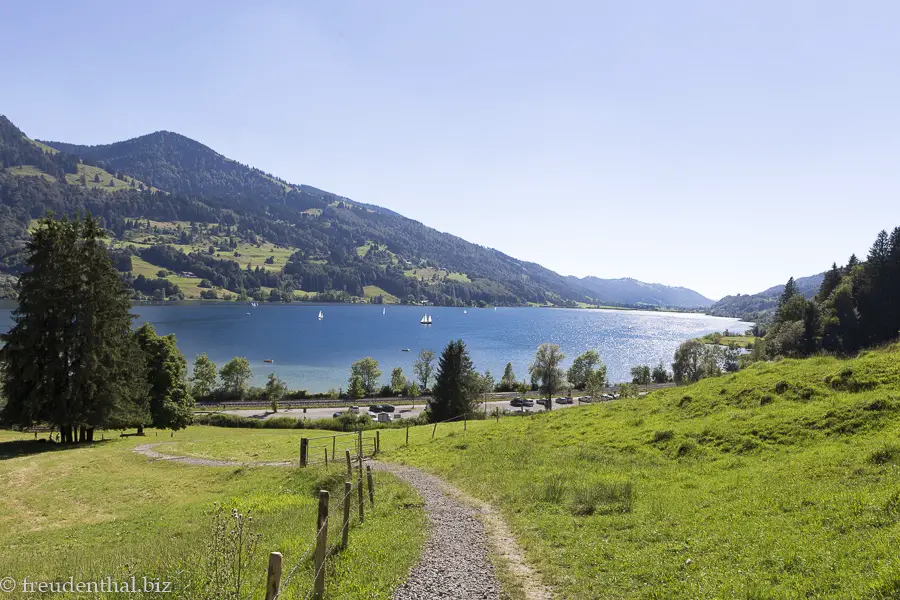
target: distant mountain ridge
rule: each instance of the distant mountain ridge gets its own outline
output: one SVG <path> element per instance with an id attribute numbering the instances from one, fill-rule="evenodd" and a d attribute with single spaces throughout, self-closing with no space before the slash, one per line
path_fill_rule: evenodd
<path id="1" fill-rule="evenodd" d="M 117 265 L 139 300 L 143 293 L 156 299 L 246 297 L 284 301 L 307 299 L 355 301 L 426 302 L 443 305 L 532 304 L 564 306 L 609 305 L 618 306 L 703 307 L 710 301 L 689 290 L 625 280 L 613 284 L 594 278 L 565 277 L 546 268 L 436 230 L 383 207 L 360 202 L 307 185 L 296 184 L 228 158 L 201 143 L 172 131 L 161 131 L 110 144 L 86 145 L 31 139 L 0 114 L 0 273 L 17 274 L 23 267 L 23 248 L 30 222 L 49 210 L 60 216 L 88 212 L 99 217 L 111 235 Z"/>
<path id="2" fill-rule="evenodd" d="M 689 288 L 668 286 L 656 283 L 647 283 L 631 278 L 605 279 L 592 276 L 581 278 L 570 276 L 569 280 L 589 289 L 598 304 L 613 303 L 678 308 L 704 308 L 712 305 L 714 301 Z"/>
<path id="3" fill-rule="evenodd" d="M 753 321 L 763 320 L 774 311 L 778 299 L 785 287 L 785 283 L 771 287 L 761 292 L 750 295 L 739 294 L 726 296 L 716 302 L 709 308 L 708 313 L 715 316 L 733 317 Z M 795 283 L 800 294 L 809 299 L 816 295 L 824 277 L 824 273 L 795 279 Z"/>

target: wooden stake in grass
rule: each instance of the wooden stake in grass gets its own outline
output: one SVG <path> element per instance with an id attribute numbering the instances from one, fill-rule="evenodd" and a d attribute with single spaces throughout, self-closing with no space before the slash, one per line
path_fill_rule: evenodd
<path id="1" fill-rule="evenodd" d="M 367 465 L 366 470 L 367 470 L 368 492 L 371 506 L 374 508 L 374 483 L 372 474 L 371 467 Z"/>
<path id="2" fill-rule="evenodd" d="M 278 595 L 280 590 L 282 571 L 282 554 L 279 552 L 271 552 L 269 558 L 266 591 L 265 600 L 274 600 Z"/>
<path id="3" fill-rule="evenodd" d="M 329 504 L 329 492 L 325 490 L 320 490 L 319 495 L 318 517 L 317 522 L 317 534 L 314 563 L 315 569 L 314 592 L 313 599 L 320 600 L 324 599 L 325 585 L 325 558 L 327 546 L 327 531 Z"/>
<path id="4" fill-rule="evenodd" d="M 361 473 L 358 479 L 358 507 L 360 523 L 362 524 L 364 521 L 364 508 L 363 485 L 363 481 Z"/>
<path id="5" fill-rule="evenodd" d="M 433 432 L 431 437 L 433 440 L 436 432 L 437 423 L 434 424 Z"/>
<path id="6" fill-rule="evenodd" d="M 328 460 L 329 460 L 327 447 L 325 448 L 324 449 L 324 463 L 327 470 L 328 468 Z"/>
<path id="7" fill-rule="evenodd" d="M 343 516 L 341 548 L 346 549 L 348 545 L 348 538 L 350 526 L 350 504 L 352 500 L 352 484 L 349 480 L 345 482 L 344 492 L 345 492 L 343 504 Z"/>
<path id="8" fill-rule="evenodd" d="M 301 438 L 300 449 L 300 467 L 306 467 L 308 463 L 308 438 Z"/>
<path id="9" fill-rule="evenodd" d="M 408 447 L 409 441 L 409 426 L 407 426 L 406 429 L 406 444 Z"/>
<path id="10" fill-rule="evenodd" d="M 336 436 L 337 435 L 333 436 L 332 453 L 332 460 L 335 460 L 336 454 Z"/>
<path id="11" fill-rule="evenodd" d="M 376 430 L 375 447 L 375 454 L 378 454 L 380 451 L 380 431 Z"/>
<path id="12" fill-rule="evenodd" d="M 348 479 L 352 480 L 352 467 L 350 451 L 348 448 L 346 451 L 345 449 L 346 459 L 347 469 L 348 475 Z"/>

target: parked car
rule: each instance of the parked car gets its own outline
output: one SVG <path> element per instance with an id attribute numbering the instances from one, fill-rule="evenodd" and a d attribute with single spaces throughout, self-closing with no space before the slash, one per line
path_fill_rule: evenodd
<path id="1" fill-rule="evenodd" d="M 571 397 L 567 397 L 563 398 L 562 397 L 556 399 L 556 403 L 559 404 L 564 404 L 566 405 L 573 404 L 573 401 Z"/>
<path id="2" fill-rule="evenodd" d="M 336 411 L 338 412 L 333 413 L 333 418 L 340 418 L 344 413 L 340 411 Z"/>
<path id="3" fill-rule="evenodd" d="M 369 412 L 373 413 L 377 413 L 382 412 L 380 406 L 381 405 L 370 405 L 369 408 Z"/>
<path id="4" fill-rule="evenodd" d="M 379 405 L 380 412 L 389 412 L 391 413 L 395 411 L 395 407 L 392 405 L 386 404 Z"/>
<path id="5" fill-rule="evenodd" d="M 583 396 L 578 399 L 580 403 L 581 402 L 586 403 L 591 403 L 594 399 L 590 396 Z"/>
<path id="6" fill-rule="evenodd" d="M 533 407 L 534 405 L 534 401 L 526 398 L 522 400 L 524 408 L 525 407 Z"/>
<path id="7" fill-rule="evenodd" d="M 510 405 L 513 407 L 521 407 L 525 406 L 525 404 L 522 398 L 518 397 L 517 397 L 510 401 Z"/>
<path id="8" fill-rule="evenodd" d="M 391 422 L 391 415 L 385 412 L 378 413 L 377 420 L 380 423 L 387 423 Z"/>
<path id="9" fill-rule="evenodd" d="M 546 399 L 541 398 L 541 399 L 536 400 L 537 404 L 547 407 L 549 405 L 549 401 Z"/>
<path id="10" fill-rule="evenodd" d="M 353 413 L 359 413 L 360 408 L 358 407 L 360 406 L 351 406 L 348 408 L 348 412 Z"/>

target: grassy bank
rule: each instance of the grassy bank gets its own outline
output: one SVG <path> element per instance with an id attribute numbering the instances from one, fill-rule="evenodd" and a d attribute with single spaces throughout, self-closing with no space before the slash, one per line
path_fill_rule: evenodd
<path id="1" fill-rule="evenodd" d="M 883 599 L 900 597 L 900 433 L 900 348 L 894 347 L 847 361 L 826 358 L 758 364 L 744 372 L 652 394 L 646 398 L 571 409 L 526 418 L 470 423 L 465 433 L 461 425 L 445 426 L 433 443 L 427 427 L 406 448 L 398 435 L 383 434 L 387 458 L 431 469 L 476 496 L 501 508 L 526 548 L 528 556 L 563 598 L 856 598 Z"/>
<path id="2" fill-rule="evenodd" d="M 173 581 L 178 598 L 207 598 L 199 591 L 208 570 L 198 566 L 207 558 L 213 541 L 211 509 L 218 502 L 225 510 L 224 526 L 231 528 L 230 507 L 253 516 L 253 529 L 261 535 L 257 552 L 244 576 L 254 598 L 262 598 L 268 552 L 283 551 L 286 571 L 295 564 L 314 537 L 318 489 L 332 489 L 332 515 L 339 515 L 338 501 L 343 495 L 343 476 L 318 469 L 202 467 L 152 460 L 131 451 L 136 444 L 156 441 L 217 444 L 222 450 L 238 448 L 255 461 L 253 430 L 192 427 L 171 437 L 166 433 L 139 438 L 117 438 L 82 448 L 64 449 L 31 441 L 32 436 L 0 431 L 0 478 L 4 487 L 0 499 L 0 562 L 4 576 L 52 581 L 74 576 L 76 580 L 121 579 L 133 574 Z M 391 477 L 379 474 L 378 505 L 361 526 L 354 521 L 349 550 L 336 555 L 329 572 L 329 598 L 389 598 L 391 590 L 403 579 L 418 556 L 425 534 L 422 504 L 413 489 Z M 312 583 L 312 560 L 305 558 L 283 598 L 304 598 Z M 336 540 L 340 527 L 334 527 L 328 543 Z M 121 594 L 122 598 L 135 598 L 141 594 Z M 297 433 L 291 433 L 296 448 Z"/>
<path id="3" fill-rule="evenodd" d="M 732 344 L 745 349 L 752 348 L 759 338 L 753 336 L 723 335 L 720 333 L 711 333 L 697 339 L 703 343 L 727 346 Z"/>

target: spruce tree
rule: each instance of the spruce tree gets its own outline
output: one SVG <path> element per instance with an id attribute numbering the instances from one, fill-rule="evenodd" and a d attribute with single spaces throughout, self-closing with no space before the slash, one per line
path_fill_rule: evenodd
<path id="1" fill-rule="evenodd" d="M 168 428 L 174 430 L 182 429 L 191 423 L 194 401 L 188 390 L 186 379 L 187 363 L 177 346 L 175 335 L 159 336 L 150 323 L 145 323 L 134 333 L 138 344 L 145 358 L 150 420 L 153 426 L 160 429 Z M 140 425 L 139 433 L 143 432 Z"/>
<path id="2" fill-rule="evenodd" d="M 830 270 L 825 273 L 825 274 L 816 297 L 817 301 L 822 302 L 826 301 L 831 294 L 838 286 L 841 282 L 843 274 L 843 269 L 838 268 L 834 262 Z"/>
<path id="3" fill-rule="evenodd" d="M 432 390 L 433 396 L 428 409 L 429 417 L 432 422 L 441 421 L 471 412 L 473 401 L 476 394 L 472 387 L 474 371 L 473 364 L 463 340 L 450 341 L 440 356 L 436 380 Z"/>
<path id="4" fill-rule="evenodd" d="M 110 259 L 98 222 L 91 217 L 57 220 L 47 217 L 40 220 L 27 246 L 27 269 L 18 283 L 18 306 L 14 313 L 14 327 L 1 338 L 5 344 L 0 354 L 3 367 L 3 387 L 7 402 L 2 418 L 6 422 L 24 426 L 45 422 L 58 428 L 62 442 L 91 441 L 95 427 L 118 427 L 142 414 L 141 400 L 144 395 L 143 364 L 132 335 L 128 296 Z"/>

